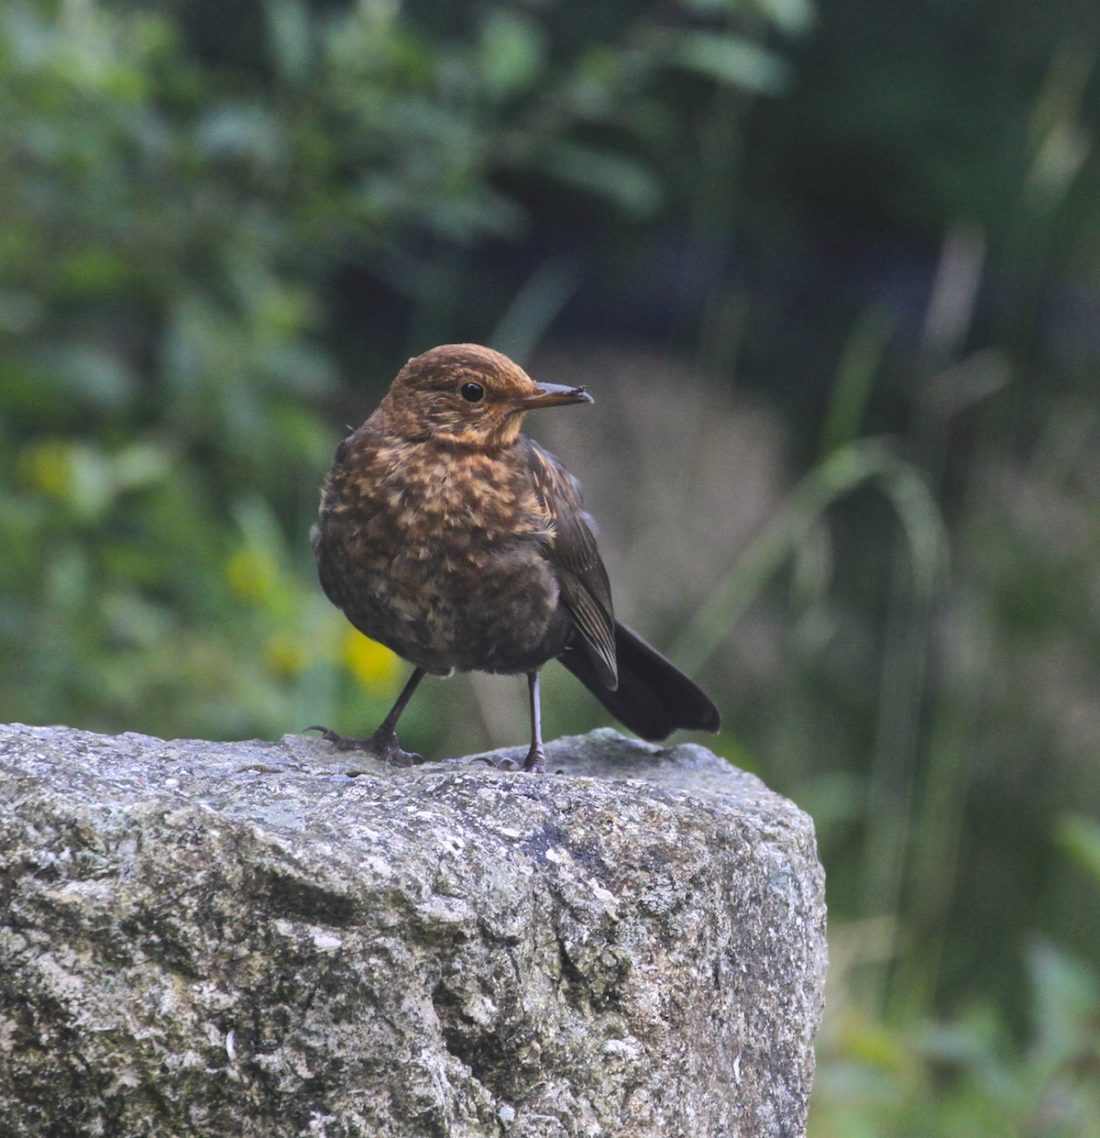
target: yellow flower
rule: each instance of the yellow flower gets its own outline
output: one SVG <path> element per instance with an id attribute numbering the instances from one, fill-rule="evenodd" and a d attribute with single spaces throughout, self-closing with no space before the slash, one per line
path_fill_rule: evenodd
<path id="1" fill-rule="evenodd" d="M 377 642 L 366 637 L 353 628 L 349 628 L 344 637 L 341 650 L 341 661 L 353 675 L 361 686 L 372 692 L 385 693 L 395 690 L 401 673 L 400 659 L 390 650 Z"/>
<path id="2" fill-rule="evenodd" d="M 276 632 L 267 638 L 264 648 L 265 662 L 273 674 L 285 679 L 292 679 L 304 671 L 309 661 L 309 653 L 301 639 L 287 632 Z"/>
<path id="3" fill-rule="evenodd" d="M 63 499 L 69 495 L 72 482 L 72 460 L 69 448 L 61 441 L 47 441 L 26 448 L 19 456 L 19 470 L 24 481 L 54 498 Z"/>
<path id="4" fill-rule="evenodd" d="M 226 575 L 232 590 L 237 596 L 250 601 L 261 601 L 270 595 L 276 584 L 278 573 L 278 567 L 273 557 L 266 551 L 253 546 L 244 546 L 231 555 L 226 563 Z"/>

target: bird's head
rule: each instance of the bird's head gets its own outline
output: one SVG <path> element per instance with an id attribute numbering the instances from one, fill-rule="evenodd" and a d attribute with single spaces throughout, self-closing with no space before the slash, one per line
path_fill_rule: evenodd
<path id="1" fill-rule="evenodd" d="M 409 360 L 394 380 L 380 407 L 388 429 L 409 440 L 433 440 L 454 445 L 491 449 L 512 444 L 519 434 L 524 414 L 537 408 L 593 401 L 584 388 L 534 382 L 524 370 L 503 354 L 476 344 L 456 344 L 437 347 Z"/>

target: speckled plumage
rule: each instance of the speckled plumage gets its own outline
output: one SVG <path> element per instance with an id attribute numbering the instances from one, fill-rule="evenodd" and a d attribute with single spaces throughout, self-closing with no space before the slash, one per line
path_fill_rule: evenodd
<path id="1" fill-rule="evenodd" d="M 378 751 L 396 750 L 395 721 L 423 672 L 445 674 L 454 669 L 527 674 L 531 680 L 534 739 L 528 767 L 541 770 L 537 677 L 541 665 L 558 656 L 629 726 L 651 737 L 652 708 L 632 718 L 622 710 L 638 698 L 650 702 L 653 695 L 626 691 L 615 700 L 619 682 L 617 657 L 623 650 L 678 688 L 683 708 L 670 710 L 669 725 L 717 728 L 717 712 L 703 694 L 651 648 L 615 621 L 607 577 L 576 482 L 553 456 L 519 432 L 524 414 L 537 407 L 591 401 L 586 391 L 536 383 L 508 358 L 478 345 L 446 345 L 409 360 L 376 411 L 341 444 L 322 492 L 320 516 L 311 536 L 324 591 L 359 630 L 391 648 L 418 669 L 391 716 L 366 745 Z M 351 742 L 328 732 L 339 745 Z"/>
<path id="2" fill-rule="evenodd" d="M 560 589 L 548 553 L 555 536 L 554 518 L 535 493 L 527 464 L 427 441 L 393 443 L 369 421 L 348 440 L 345 461 L 337 463 L 326 485 L 318 542 L 320 577 L 326 592 L 358 629 L 429 672 L 441 674 L 453 669 L 511 673 L 527 672 L 559 654 L 571 633 L 571 620 L 560 604 Z M 524 439 L 512 449 L 532 462 L 551 461 Z"/>

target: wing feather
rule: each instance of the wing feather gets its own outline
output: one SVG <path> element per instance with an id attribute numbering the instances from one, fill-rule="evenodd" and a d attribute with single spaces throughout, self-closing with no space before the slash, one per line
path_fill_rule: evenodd
<path id="1" fill-rule="evenodd" d="M 548 545 L 548 557 L 556 569 L 562 597 L 573 618 L 583 644 L 597 670 L 600 680 L 613 691 L 618 683 L 615 644 L 615 625 L 609 580 L 598 549 L 590 518 L 583 508 L 577 483 L 551 454 L 525 438 L 528 464 L 537 498 L 553 522 L 553 535 Z"/>

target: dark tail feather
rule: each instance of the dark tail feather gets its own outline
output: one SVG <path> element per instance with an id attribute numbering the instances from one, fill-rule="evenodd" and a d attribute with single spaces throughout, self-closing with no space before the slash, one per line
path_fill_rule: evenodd
<path id="1" fill-rule="evenodd" d="M 676 729 L 696 729 L 716 731 L 720 728 L 720 715 L 714 704 L 698 686 L 638 635 L 616 621 L 615 640 L 619 682 L 617 690 L 610 690 L 601 683 L 591 659 L 582 646 L 571 645 L 559 658 L 617 720 L 643 738 L 650 741 L 663 740 Z"/>

